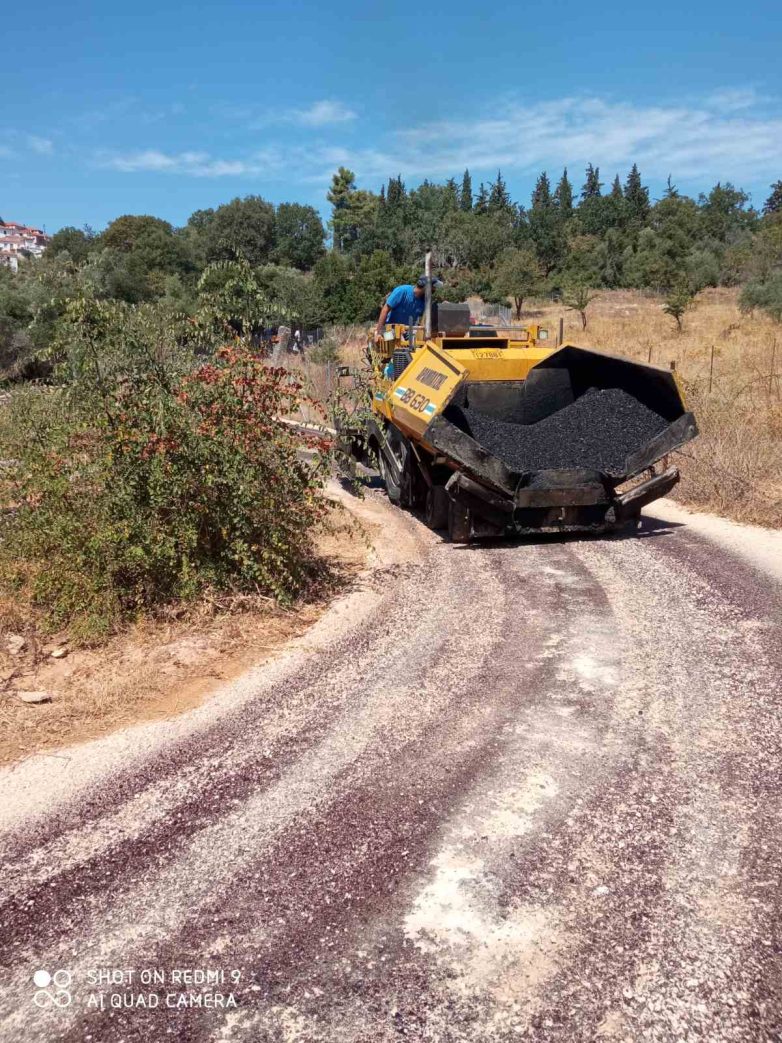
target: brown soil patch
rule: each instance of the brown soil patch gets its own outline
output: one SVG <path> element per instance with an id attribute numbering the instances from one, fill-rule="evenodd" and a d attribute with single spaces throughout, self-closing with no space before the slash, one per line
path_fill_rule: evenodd
<path id="1" fill-rule="evenodd" d="M 137 722 L 170 717 L 194 707 L 217 688 L 265 660 L 311 626 L 337 593 L 342 592 L 366 565 L 373 525 L 338 512 L 332 520 L 331 529 L 318 535 L 318 553 L 331 565 L 332 583 L 292 609 L 283 609 L 266 599 L 242 598 L 228 603 L 200 605 L 182 618 L 142 622 L 97 649 L 71 649 L 61 635 L 41 642 L 32 635 L 0 634 L 0 765 L 40 752 L 92 739 Z M 45 691 L 53 696 L 50 702 L 32 704 L 21 701 L 18 692 Z M 13 655 L 14 636 L 24 637 L 24 647 Z"/>

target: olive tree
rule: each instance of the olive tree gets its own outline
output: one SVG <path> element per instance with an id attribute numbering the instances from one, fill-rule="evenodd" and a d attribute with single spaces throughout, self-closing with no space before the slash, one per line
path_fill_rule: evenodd
<path id="1" fill-rule="evenodd" d="M 524 299 L 540 290 L 543 276 L 542 268 L 532 247 L 508 248 L 500 255 L 495 269 L 492 288 L 500 296 L 513 298 L 516 320 L 520 319 Z"/>

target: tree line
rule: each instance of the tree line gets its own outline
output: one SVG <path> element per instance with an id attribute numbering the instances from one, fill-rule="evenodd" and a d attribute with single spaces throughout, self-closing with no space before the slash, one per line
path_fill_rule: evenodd
<path id="1" fill-rule="evenodd" d="M 537 178 L 528 207 L 512 200 L 500 171 L 492 182 L 474 188 L 469 171 L 440 185 L 427 180 L 409 191 L 399 176 L 390 179 L 376 195 L 356 187 L 353 172 L 343 168 L 334 175 L 328 198 L 332 205 L 333 254 L 321 264 L 350 271 L 374 257 L 373 265 L 415 266 L 427 246 L 434 251 L 434 262 L 444 279 L 448 296 L 457 298 L 475 294 L 495 303 L 513 301 L 519 313 L 525 297 L 546 293 L 567 293 L 583 300 L 585 289 L 634 288 L 667 295 L 693 295 L 708 286 L 744 284 L 744 305 L 766 307 L 782 319 L 782 180 L 775 183 L 761 211 L 752 208 L 748 194 L 730 183 L 719 183 L 695 199 L 680 192 L 670 178 L 660 200 L 653 200 L 635 163 L 622 181 L 618 174 L 606 185 L 598 168 L 589 163 L 579 189 L 565 169 L 554 183 L 544 171 Z"/>
<path id="2" fill-rule="evenodd" d="M 502 174 L 475 187 L 468 170 L 460 178 L 408 188 L 400 175 L 388 179 L 377 193 L 358 187 L 352 170 L 339 168 L 326 195 L 332 211 L 326 228 L 316 208 L 296 203 L 272 204 L 255 195 L 214 208 L 195 211 L 181 229 L 153 216 L 122 215 L 101 232 L 68 227 L 56 232 L 42 259 L 23 260 L 16 274 L 0 266 L 0 374 L 50 349 L 67 302 L 76 298 L 119 301 L 192 316 L 206 291 L 228 317 L 257 313 L 259 323 L 291 318 L 305 325 L 363 322 L 375 316 L 385 293 L 396 283 L 419 275 L 424 250 L 433 249 L 435 266 L 445 283 L 444 296 L 455 301 L 477 294 L 487 301 L 513 303 L 519 316 L 527 297 L 558 293 L 577 305 L 598 289 L 628 287 L 668 295 L 674 306 L 707 286 L 742 285 L 742 305 L 762 308 L 782 320 L 782 180 L 775 183 L 761 210 L 752 207 L 746 191 L 724 182 L 695 199 L 680 192 L 670 179 L 660 199 L 653 200 L 636 164 L 625 176 L 604 184 L 599 168 L 589 164 L 579 188 L 566 169 L 553 181 L 545 171 L 538 176 L 528 206 L 512 199 Z"/>
<path id="3" fill-rule="evenodd" d="M 67 303 L 75 299 L 116 301 L 159 311 L 162 325 L 171 314 L 195 317 L 207 301 L 210 308 L 218 307 L 237 326 L 251 313 L 268 323 L 292 317 L 308 325 L 321 321 L 321 309 L 310 272 L 325 253 L 326 230 L 314 207 L 285 202 L 276 207 L 258 196 L 249 196 L 218 207 L 195 212 L 180 229 L 155 216 L 121 215 L 97 235 L 91 228 L 64 227 L 54 235 L 42 258 L 22 260 L 16 274 L 0 265 L 0 374 L 11 375 L 29 368 L 55 346 Z"/>

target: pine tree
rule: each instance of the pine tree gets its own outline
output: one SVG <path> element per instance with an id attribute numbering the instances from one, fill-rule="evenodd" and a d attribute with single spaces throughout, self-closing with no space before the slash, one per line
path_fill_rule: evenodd
<path id="1" fill-rule="evenodd" d="M 650 207 L 649 193 L 648 189 L 642 185 L 641 176 L 636 164 L 634 163 L 628 176 L 624 188 L 624 196 L 631 209 L 633 216 L 642 221 L 647 217 Z"/>
<path id="2" fill-rule="evenodd" d="M 400 174 L 395 178 L 390 178 L 388 184 L 386 199 L 389 207 L 393 207 L 401 203 L 406 198 L 406 190 Z"/>
<path id="3" fill-rule="evenodd" d="M 344 248 L 345 226 L 345 216 L 352 197 L 356 190 L 354 172 L 344 167 L 339 167 L 337 171 L 332 177 L 332 182 L 327 194 L 327 199 L 333 208 L 331 221 L 334 249 L 338 252 Z"/>
<path id="4" fill-rule="evenodd" d="M 538 210 L 546 209 L 550 207 L 552 202 L 550 183 L 546 172 L 544 171 L 538 177 L 532 196 L 531 203 L 533 211 Z"/>
<path id="5" fill-rule="evenodd" d="M 460 197 L 458 187 L 454 178 L 448 178 L 445 185 L 444 197 L 446 209 L 451 210 L 455 210 L 459 208 Z"/>
<path id="6" fill-rule="evenodd" d="M 481 214 L 486 213 L 488 209 L 489 198 L 489 194 L 483 182 L 481 182 L 479 188 L 478 194 L 475 202 L 474 209 L 476 213 Z"/>
<path id="7" fill-rule="evenodd" d="M 568 178 L 567 168 L 564 168 L 562 176 L 558 184 L 554 194 L 554 201 L 563 217 L 567 217 L 571 214 L 573 206 L 573 191 L 572 186 Z"/>
<path id="8" fill-rule="evenodd" d="M 612 198 L 622 200 L 624 199 L 624 195 L 619 175 L 617 173 L 612 184 L 612 188 L 610 194 Z"/>
<path id="9" fill-rule="evenodd" d="M 344 208 L 350 195 L 355 189 L 355 174 L 349 169 L 341 166 L 333 176 L 331 185 L 327 193 L 327 199 L 335 209 Z"/>
<path id="10" fill-rule="evenodd" d="M 764 205 L 763 210 L 763 214 L 773 214 L 782 212 L 782 181 L 777 181 L 771 187 L 771 193 Z"/>
<path id="11" fill-rule="evenodd" d="M 564 224 L 559 210 L 555 207 L 547 172 L 542 172 L 538 178 L 532 196 L 531 207 L 528 214 L 527 226 L 539 260 L 546 275 L 558 268 L 566 252 L 566 238 L 564 232 Z"/>
<path id="12" fill-rule="evenodd" d="M 680 198 L 680 194 L 676 186 L 673 185 L 670 173 L 667 178 L 666 188 L 664 192 L 664 198 L 667 199 Z"/>
<path id="13" fill-rule="evenodd" d="M 587 166 L 585 182 L 581 194 L 581 199 L 583 200 L 600 196 L 602 184 L 599 180 L 599 168 L 594 167 L 591 163 Z"/>
<path id="14" fill-rule="evenodd" d="M 488 201 L 488 209 L 494 212 L 512 209 L 512 202 L 500 170 L 498 170 L 497 179 L 491 184 Z"/>
<path id="15" fill-rule="evenodd" d="M 382 209 L 385 205 L 386 201 L 386 194 L 385 185 L 382 185 L 380 191 L 379 204 Z"/>
<path id="16" fill-rule="evenodd" d="M 463 176 L 460 195 L 460 209 L 464 211 L 471 211 L 473 207 L 473 200 L 471 176 L 468 169 L 465 169 Z"/>

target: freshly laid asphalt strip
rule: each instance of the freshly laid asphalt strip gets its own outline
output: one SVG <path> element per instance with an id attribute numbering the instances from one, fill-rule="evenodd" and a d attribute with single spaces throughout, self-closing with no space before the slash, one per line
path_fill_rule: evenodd
<path id="1" fill-rule="evenodd" d="M 570 405 L 532 425 L 520 425 L 499 420 L 486 413 L 467 408 L 458 410 L 463 419 L 462 427 L 480 444 L 514 470 L 522 472 L 550 469 L 583 468 L 618 475 L 622 473 L 627 456 L 644 445 L 667 427 L 667 421 L 623 390 L 614 388 L 601 390 L 592 388 Z"/>

